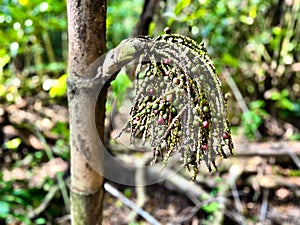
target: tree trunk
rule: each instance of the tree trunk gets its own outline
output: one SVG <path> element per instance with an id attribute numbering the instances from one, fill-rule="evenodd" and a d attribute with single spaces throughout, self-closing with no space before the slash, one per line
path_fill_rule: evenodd
<path id="1" fill-rule="evenodd" d="M 67 0 L 68 14 L 69 55 L 69 75 L 68 82 L 72 83 L 81 78 L 88 77 L 87 71 L 90 65 L 106 51 L 105 44 L 106 46 L 106 0 Z M 70 136 L 71 158 L 71 216 L 72 224 L 93 225 L 102 223 L 102 214 L 103 208 L 102 204 L 104 191 L 103 186 L 103 177 L 92 168 L 85 160 L 82 154 L 92 143 L 88 143 L 81 145 L 77 144 L 74 132 L 74 124 L 72 118 L 75 111 L 84 111 L 86 106 L 86 102 L 74 102 L 77 104 L 72 104 L 74 94 L 72 89 L 69 85 L 68 92 L 70 119 Z M 97 115 L 95 123 L 100 139 L 103 140 L 105 111 L 106 89 L 103 89 L 101 94 L 99 95 L 95 109 Z M 91 134 L 84 130 L 80 131 L 83 139 Z M 76 124 L 76 129 L 80 128 L 80 125 Z"/>
<path id="2" fill-rule="evenodd" d="M 154 12 L 156 7 L 159 2 L 158 0 L 145 0 L 142 13 L 141 14 L 139 17 L 139 20 L 134 29 L 132 36 L 134 37 L 142 35 L 147 36 L 148 34 L 150 24 L 153 20 L 153 18 Z"/>

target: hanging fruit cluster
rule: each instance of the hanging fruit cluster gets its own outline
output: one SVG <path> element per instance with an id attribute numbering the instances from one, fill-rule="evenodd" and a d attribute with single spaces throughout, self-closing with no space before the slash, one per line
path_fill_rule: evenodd
<path id="1" fill-rule="evenodd" d="M 136 77 L 136 93 L 130 115 L 129 119 L 124 130 L 126 130 L 131 133 L 131 142 L 133 145 L 138 138 L 144 143 L 149 143 L 152 149 L 154 156 L 153 163 L 161 159 L 166 163 L 171 155 L 180 152 L 183 163 L 186 167 L 193 166 L 194 172 L 193 180 L 198 173 L 201 161 L 204 159 L 210 171 L 212 164 L 216 169 L 215 160 L 217 155 L 226 158 L 225 149 L 227 148 L 232 154 L 233 146 L 229 126 L 226 114 L 227 100 L 220 90 L 220 82 L 215 72 L 215 68 L 207 54 L 203 44 L 198 44 L 190 38 L 180 35 L 167 33 L 162 35 L 153 40 L 154 44 L 148 53 L 148 60 L 144 60 L 141 64 L 141 68 Z M 182 55 L 183 49 L 185 52 L 184 59 Z"/>

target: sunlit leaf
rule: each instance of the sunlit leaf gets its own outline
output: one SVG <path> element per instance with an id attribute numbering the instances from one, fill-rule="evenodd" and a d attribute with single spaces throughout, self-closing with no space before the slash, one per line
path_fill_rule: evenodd
<path id="1" fill-rule="evenodd" d="M 4 56 L 0 56 L 0 76 L 2 76 L 4 66 L 8 63 L 9 63 L 10 59 L 10 56 L 7 54 L 2 55 Z"/>
<path id="2" fill-rule="evenodd" d="M 148 33 L 150 37 L 151 35 L 152 37 L 153 33 L 155 27 L 155 23 L 153 22 L 151 22 L 149 26 L 149 28 Z"/>
<path id="3" fill-rule="evenodd" d="M 131 86 L 132 84 L 131 80 L 128 78 L 127 74 L 120 72 L 117 76 L 115 80 L 111 82 L 112 90 L 115 97 L 117 97 L 121 92 L 123 90 L 126 88 Z"/>
<path id="4" fill-rule="evenodd" d="M 11 140 L 10 140 L 5 143 L 5 147 L 8 149 L 17 149 L 21 143 L 22 142 L 20 138 L 15 138 Z"/>
<path id="5" fill-rule="evenodd" d="M 49 93 L 50 98 L 59 97 L 64 96 L 66 94 L 67 86 L 66 82 L 67 80 L 67 74 L 65 74 L 63 75 L 54 82 L 54 85 L 50 88 Z"/>
<path id="6" fill-rule="evenodd" d="M 246 16 L 245 15 L 241 15 L 240 17 L 240 21 L 245 24 L 250 25 L 252 25 L 254 21 L 252 17 Z"/>
<path id="7" fill-rule="evenodd" d="M 288 99 L 286 98 L 284 98 L 280 100 L 279 103 L 280 108 L 285 109 L 292 111 L 295 109 L 293 102 L 292 102 Z"/>
<path id="8" fill-rule="evenodd" d="M 27 0 L 19 0 L 19 4 L 23 6 L 29 5 L 28 4 L 29 1 Z"/>
<path id="9" fill-rule="evenodd" d="M 184 8 L 185 8 L 190 5 L 191 1 L 192 0 L 181 0 L 176 4 L 174 12 L 177 16 Z"/>
<path id="10" fill-rule="evenodd" d="M 212 213 L 219 209 L 219 204 L 216 202 L 212 202 L 208 204 L 203 206 L 202 208 L 205 212 L 210 213 Z"/>
<path id="11" fill-rule="evenodd" d="M 231 67 L 238 67 L 239 65 L 239 60 L 228 53 L 224 53 L 222 56 L 222 62 L 226 65 L 230 66 Z"/>
<path id="12" fill-rule="evenodd" d="M 256 18 L 257 13 L 257 9 L 256 5 L 253 5 L 249 10 L 249 16 L 254 19 L 255 18 Z"/>
<path id="13" fill-rule="evenodd" d="M 273 91 L 270 96 L 270 99 L 273 100 L 280 100 L 282 98 L 282 94 L 278 91 Z"/>
<path id="14" fill-rule="evenodd" d="M 265 101 L 263 100 L 258 100 L 250 102 L 249 106 L 251 110 L 252 109 L 255 109 L 260 108 L 265 106 Z"/>

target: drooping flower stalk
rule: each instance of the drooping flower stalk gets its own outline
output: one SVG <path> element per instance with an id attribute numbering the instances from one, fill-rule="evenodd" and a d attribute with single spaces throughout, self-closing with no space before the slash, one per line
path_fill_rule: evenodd
<path id="1" fill-rule="evenodd" d="M 183 164 L 188 167 L 193 165 L 194 175 L 192 179 L 196 178 L 202 159 L 206 162 L 208 168 L 211 172 L 211 164 L 216 168 L 215 161 L 216 156 L 227 157 L 225 152 L 226 148 L 231 154 L 233 150 L 233 145 L 227 115 L 227 100 L 224 96 L 221 89 L 221 84 L 211 60 L 207 53 L 203 43 L 198 44 L 193 40 L 185 36 L 176 34 L 164 34 L 150 41 L 153 42 L 150 48 L 145 50 L 145 54 L 141 61 L 141 69 L 136 75 L 136 95 L 134 99 L 134 103 L 127 123 L 125 129 L 131 133 L 131 141 L 134 145 L 136 138 L 142 138 L 144 143 L 148 141 L 150 143 L 154 156 L 153 163 L 160 159 L 166 164 L 170 156 L 178 152 L 182 154 Z"/>

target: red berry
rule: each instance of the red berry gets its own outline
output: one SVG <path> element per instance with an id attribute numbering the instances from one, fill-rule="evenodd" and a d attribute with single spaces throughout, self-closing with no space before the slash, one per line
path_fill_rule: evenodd
<path id="1" fill-rule="evenodd" d="M 162 117 L 158 119 L 157 122 L 158 125 L 163 125 L 164 123 L 165 122 L 163 118 Z"/>
<path id="2" fill-rule="evenodd" d="M 208 121 L 204 121 L 202 125 L 203 125 L 204 128 L 208 128 L 209 126 L 209 122 Z"/>
<path id="3" fill-rule="evenodd" d="M 169 74 L 169 71 L 164 71 L 164 76 L 169 76 L 170 72 Z"/>
<path id="4" fill-rule="evenodd" d="M 151 95 L 155 94 L 155 89 L 154 88 L 150 88 L 149 91 L 149 92 Z"/>
<path id="5" fill-rule="evenodd" d="M 204 144 L 201 146 L 202 150 L 205 150 L 203 151 L 207 150 L 208 147 L 207 144 Z"/>
<path id="6" fill-rule="evenodd" d="M 159 113 L 159 111 L 157 110 L 153 110 L 153 113 L 156 115 L 160 114 Z"/>
<path id="7" fill-rule="evenodd" d="M 170 34 L 171 33 L 171 29 L 168 27 L 166 27 L 165 26 L 164 31 L 166 34 Z"/>
<path id="8" fill-rule="evenodd" d="M 223 132 L 222 135 L 223 139 L 228 139 L 229 138 L 229 134 L 225 132 Z"/>
<path id="9" fill-rule="evenodd" d="M 140 121 L 140 118 L 138 117 L 137 116 L 136 121 Z"/>

